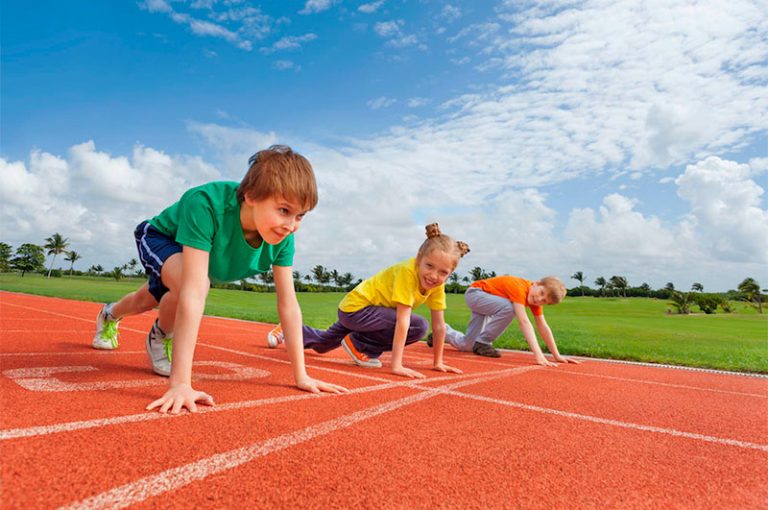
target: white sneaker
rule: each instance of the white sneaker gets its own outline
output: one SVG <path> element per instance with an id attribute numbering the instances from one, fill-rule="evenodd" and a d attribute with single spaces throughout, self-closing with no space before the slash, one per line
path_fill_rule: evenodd
<path id="1" fill-rule="evenodd" d="M 279 345 L 284 343 L 284 336 L 280 323 L 277 326 L 267 333 L 267 343 L 270 348 L 275 348 Z"/>
<path id="2" fill-rule="evenodd" d="M 171 372 L 172 346 L 172 337 L 165 334 L 159 326 L 159 321 L 156 320 L 146 338 L 146 348 L 148 356 L 154 372 L 159 375 L 169 377 Z"/>
<path id="3" fill-rule="evenodd" d="M 109 313 L 108 308 L 112 304 L 106 304 L 99 312 L 96 319 L 96 332 L 93 338 L 92 344 L 94 349 L 109 350 L 117 349 L 119 336 L 118 327 L 119 319 L 116 319 Z"/>

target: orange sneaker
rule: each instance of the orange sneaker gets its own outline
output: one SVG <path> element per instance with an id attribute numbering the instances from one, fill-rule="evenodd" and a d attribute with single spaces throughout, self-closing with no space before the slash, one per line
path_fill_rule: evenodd
<path id="1" fill-rule="evenodd" d="M 377 358 L 372 358 L 363 353 L 359 352 L 354 345 L 351 339 L 350 335 L 346 335 L 342 341 L 342 346 L 352 359 L 354 363 L 360 366 L 372 368 L 380 368 L 382 365 L 381 361 Z"/>
<path id="2" fill-rule="evenodd" d="M 267 333 L 267 343 L 270 348 L 275 348 L 279 345 L 284 343 L 284 337 L 282 329 L 280 323 L 277 326 Z"/>

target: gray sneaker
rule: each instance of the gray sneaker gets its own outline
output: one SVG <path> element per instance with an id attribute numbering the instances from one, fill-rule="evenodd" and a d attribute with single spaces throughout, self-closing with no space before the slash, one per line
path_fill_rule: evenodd
<path id="1" fill-rule="evenodd" d="M 117 350 L 119 337 L 118 326 L 119 319 L 115 319 L 109 311 L 111 303 L 104 305 L 99 312 L 96 319 L 96 331 L 93 339 L 92 344 L 95 349 L 108 350 Z"/>
<path id="2" fill-rule="evenodd" d="M 159 321 L 156 320 L 146 338 L 146 349 L 154 372 L 159 375 L 164 376 L 170 376 L 171 370 L 172 348 L 172 337 L 163 332 L 159 325 Z"/>
<path id="3" fill-rule="evenodd" d="M 502 357 L 499 351 L 492 347 L 492 345 L 478 342 L 475 342 L 472 349 L 474 354 L 481 356 L 496 358 Z"/>

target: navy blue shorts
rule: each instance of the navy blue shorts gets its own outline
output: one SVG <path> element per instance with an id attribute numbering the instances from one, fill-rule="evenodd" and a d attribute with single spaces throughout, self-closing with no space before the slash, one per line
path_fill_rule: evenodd
<path id="1" fill-rule="evenodd" d="M 163 285 L 161 278 L 161 270 L 165 261 L 174 254 L 182 251 L 182 246 L 155 229 L 148 221 L 144 221 L 136 227 L 134 234 L 140 259 L 148 277 L 149 283 L 149 292 L 159 302 L 162 297 L 169 289 Z"/>

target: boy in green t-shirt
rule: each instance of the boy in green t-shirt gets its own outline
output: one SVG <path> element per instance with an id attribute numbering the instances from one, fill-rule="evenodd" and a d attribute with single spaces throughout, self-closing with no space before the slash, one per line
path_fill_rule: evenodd
<path id="1" fill-rule="evenodd" d="M 149 281 L 138 290 L 113 303 L 108 304 L 98 313 L 93 346 L 98 349 L 116 349 L 118 345 L 118 322 L 123 318 L 159 307 L 158 317 L 146 339 L 147 352 L 154 371 L 169 378 L 169 388 L 164 395 L 147 406 L 148 411 L 157 407 L 160 412 L 178 413 L 185 407 L 193 413 L 197 402 L 213 405 L 213 398 L 206 393 L 195 390 L 191 384 L 192 364 L 199 326 L 211 282 L 237 281 L 272 269 L 277 297 L 278 316 L 285 327 L 285 336 L 297 387 L 306 391 L 338 393 L 348 391 L 343 387 L 310 378 L 306 371 L 303 352 L 301 311 L 294 292 L 292 269 L 294 250 L 293 232 L 297 230 L 305 214 L 317 205 L 317 189 L 312 167 L 306 159 L 286 146 L 276 145 L 257 153 L 249 159 L 249 169 L 241 182 L 213 182 L 187 190 L 179 201 L 136 228 L 135 234 L 138 251 Z"/>

